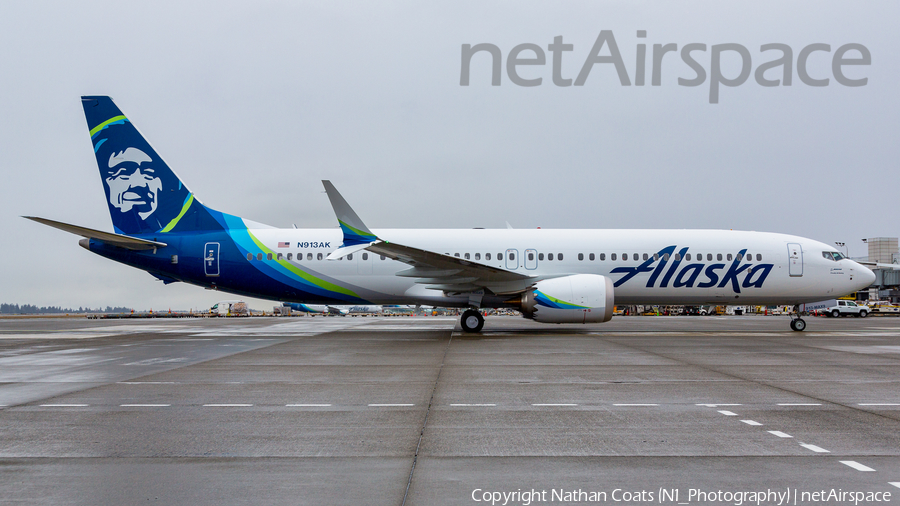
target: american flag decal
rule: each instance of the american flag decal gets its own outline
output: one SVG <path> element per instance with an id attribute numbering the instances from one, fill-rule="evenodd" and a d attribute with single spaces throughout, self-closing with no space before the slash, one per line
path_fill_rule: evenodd
<path id="1" fill-rule="evenodd" d="M 290 243 L 288 242 L 279 242 L 278 244 L 278 248 L 288 248 Z"/>

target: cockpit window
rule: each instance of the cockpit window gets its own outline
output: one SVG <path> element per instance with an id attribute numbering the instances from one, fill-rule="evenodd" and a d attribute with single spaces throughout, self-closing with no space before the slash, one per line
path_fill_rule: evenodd
<path id="1" fill-rule="evenodd" d="M 845 258 L 841 253 L 837 252 L 832 252 L 826 251 L 822 253 L 823 257 L 829 260 L 836 261 L 837 261 L 841 260 Z"/>

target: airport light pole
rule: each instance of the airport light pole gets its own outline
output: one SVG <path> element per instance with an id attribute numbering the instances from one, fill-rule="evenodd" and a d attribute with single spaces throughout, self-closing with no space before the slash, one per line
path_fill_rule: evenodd
<path id="1" fill-rule="evenodd" d="M 849 258 L 849 247 L 843 242 L 835 242 L 836 245 L 840 248 L 844 248 L 846 252 L 846 257 Z"/>

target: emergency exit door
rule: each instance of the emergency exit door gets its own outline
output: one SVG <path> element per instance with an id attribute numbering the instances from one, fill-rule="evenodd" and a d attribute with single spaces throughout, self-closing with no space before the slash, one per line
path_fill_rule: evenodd
<path id="1" fill-rule="evenodd" d="M 524 265 L 526 269 L 533 270 L 537 268 L 537 251 L 534 249 L 526 249 L 525 252 Z"/>
<path id="2" fill-rule="evenodd" d="M 510 270 L 514 270 L 518 268 L 519 264 L 518 255 L 518 251 L 515 249 L 506 249 L 506 268 Z"/>

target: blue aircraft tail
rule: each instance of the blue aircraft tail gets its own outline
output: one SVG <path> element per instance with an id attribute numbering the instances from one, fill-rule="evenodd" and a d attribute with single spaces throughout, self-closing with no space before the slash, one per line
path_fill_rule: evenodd
<path id="1" fill-rule="evenodd" d="M 108 96 L 82 96 L 82 102 L 108 204 L 111 217 L 116 232 L 129 235 L 154 234 L 216 227 L 215 221 L 204 206 L 199 202 Z"/>

